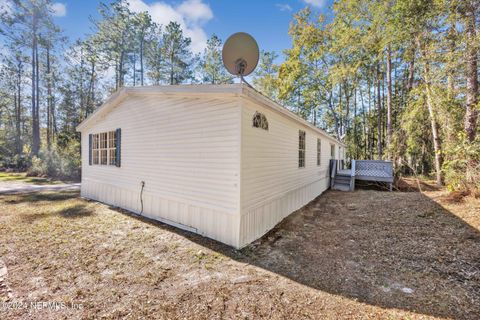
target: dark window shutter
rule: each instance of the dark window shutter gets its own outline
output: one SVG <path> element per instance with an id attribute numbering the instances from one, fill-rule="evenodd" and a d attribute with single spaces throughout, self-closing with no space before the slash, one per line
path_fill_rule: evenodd
<path id="1" fill-rule="evenodd" d="M 117 129 L 116 130 L 116 166 L 119 167 L 121 166 L 121 129 L 119 128 Z"/>
<path id="2" fill-rule="evenodd" d="M 89 165 L 92 165 L 92 143 L 93 135 L 91 134 L 89 134 Z"/>

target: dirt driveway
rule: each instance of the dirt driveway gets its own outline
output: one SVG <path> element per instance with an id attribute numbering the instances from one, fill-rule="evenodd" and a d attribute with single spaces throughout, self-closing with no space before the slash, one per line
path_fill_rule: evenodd
<path id="1" fill-rule="evenodd" d="M 28 177 L 25 172 L 18 173 L 6 172 L 0 172 L 0 194 L 11 194 L 18 193 L 16 194 L 25 193 L 47 191 L 72 191 L 79 190 L 80 186 L 80 183 L 62 181 L 49 179 L 44 177 Z"/>
<path id="2" fill-rule="evenodd" d="M 74 191 L 80 189 L 80 183 L 65 183 L 50 185 L 44 185 L 32 184 L 20 182 L 10 182 L 0 181 L 0 194 L 30 193 L 32 192 L 51 191 Z"/>
<path id="3" fill-rule="evenodd" d="M 86 319 L 90 318 L 121 319 L 155 318 L 162 319 L 417 319 L 440 317 L 477 320 L 480 313 L 480 201 L 472 199 L 465 203 L 452 204 L 444 202 L 444 192 L 418 193 L 385 192 L 360 190 L 353 193 L 327 192 L 305 208 L 293 214 L 263 238 L 242 250 L 237 251 L 214 241 L 158 223 L 135 217 L 105 205 L 80 199 L 77 191 L 51 192 L 0 196 L 0 308 L 0 319 Z M 37 302 L 64 303 L 62 308 L 35 308 Z"/>

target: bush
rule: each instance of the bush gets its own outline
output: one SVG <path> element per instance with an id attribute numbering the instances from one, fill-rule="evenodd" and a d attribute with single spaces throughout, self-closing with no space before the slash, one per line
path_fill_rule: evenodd
<path id="1" fill-rule="evenodd" d="M 445 174 L 445 180 L 450 191 L 454 191 L 458 190 L 463 191 L 471 191 L 477 194 L 480 190 L 480 136 L 473 144 L 467 141 L 464 134 L 460 134 L 458 138 L 457 143 L 446 148 L 446 160 L 444 163 L 443 170 Z"/>
<path id="2" fill-rule="evenodd" d="M 60 154 L 62 160 L 61 163 L 61 173 L 66 177 L 74 179 L 79 179 L 81 175 L 81 165 L 80 146 L 80 142 L 76 140 L 71 140 L 69 144 L 64 148 Z"/>
<path id="3" fill-rule="evenodd" d="M 33 157 L 30 166 L 27 171 L 27 176 L 45 176 L 47 172 L 47 168 L 45 163 L 44 162 L 40 157 L 34 156 Z"/>
<path id="4" fill-rule="evenodd" d="M 52 146 L 51 150 L 41 150 L 38 157 L 33 156 L 31 164 L 27 171 L 27 176 L 48 176 L 53 178 L 66 179 L 79 179 L 81 174 L 80 145 L 78 141 L 73 140 L 63 149 L 58 149 Z"/>

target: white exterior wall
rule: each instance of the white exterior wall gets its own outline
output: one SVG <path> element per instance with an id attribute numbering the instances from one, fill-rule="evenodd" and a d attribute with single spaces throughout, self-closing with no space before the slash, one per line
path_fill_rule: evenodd
<path id="1" fill-rule="evenodd" d="M 143 215 L 190 230 L 233 246 L 238 247 L 239 232 L 240 128 L 240 118 L 239 98 L 231 97 L 183 97 L 179 95 L 129 95 L 104 117 L 82 129 L 82 196 L 136 212 L 140 211 L 140 199 L 141 181 L 145 181 Z M 110 131 L 121 127 L 121 167 L 98 165 L 89 165 L 88 134 Z"/>
<path id="2" fill-rule="evenodd" d="M 257 103 L 253 103 L 250 99 L 242 98 L 241 105 L 242 110 L 241 161 L 241 210 L 240 233 L 240 246 L 243 246 L 260 237 L 271 229 L 284 218 L 294 211 L 305 205 L 315 198 L 328 188 L 329 181 L 328 174 L 331 144 L 336 145 L 335 156 L 339 157 L 339 143 L 335 140 L 276 111 Z M 299 130 L 304 130 L 306 134 L 306 164 L 304 168 L 298 168 Z M 266 131 L 252 126 L 252 118 L 256 111 L 263 113 L 267 118 L 270 130 Z M 321 165 L 317 167 L 317 138 L 321 138 Z"/>

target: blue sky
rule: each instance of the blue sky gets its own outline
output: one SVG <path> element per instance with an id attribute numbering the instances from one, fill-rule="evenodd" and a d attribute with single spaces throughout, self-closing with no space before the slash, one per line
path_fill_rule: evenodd
<path id="1" fill-rule="evenodd" d="M 181 24 L 185 31 L 192 39 L 192 49 L 197 52 L 202 50 L 206 39 L 214 33 L 224 40 L 231 34 L 240 31 L 248 32 L 255 37 L 261 49 L 270 51 L 274 50 L 279 53 L 284 49 L 290 47 L 290 41 L 287 33 L 292 14 L 309 4 L 316 13 L 331 14 L 330 10 L 333 0 L 293 0 L 289 1 L 273 0 L 245 0 L 241 1 L 213 0 L 182 0 L 174 1 L 166 0 L 162 1 L 150 0 L 129 0 L 132 11 L 148 11 L 157 22 L 162 23 L 171 20 L 175 20 Z M 65 33 L 72 41 L 78 38 L 82 38 L 91 31 L 90 16 L 98 17 L 97 8 L 100 1 L 88 0 L 66 0 L 55 3 L 56 16 L 55 20 Z"/>

